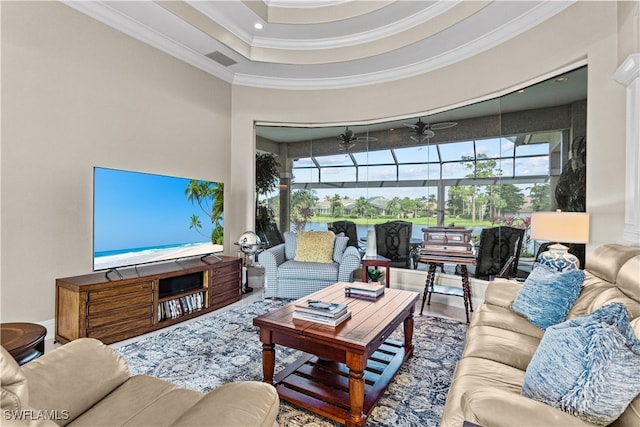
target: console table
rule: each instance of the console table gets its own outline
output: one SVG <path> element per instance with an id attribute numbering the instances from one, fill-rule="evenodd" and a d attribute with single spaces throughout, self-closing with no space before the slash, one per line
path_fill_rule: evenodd
<path id="1" fill-rule="evenodd" d="M 56 279 L 56 341 L 64 343 L 83 337 L 97 338 L 107 344 L 130 338 L 192 318 L 225 306 L 241 299 L 241 258 L 223 256 L 218 259 L 210 258 L 205 261 L 197 257 L 134 267 L 118 270 L 119 275 L 100 272 L 87 275 Z"/>

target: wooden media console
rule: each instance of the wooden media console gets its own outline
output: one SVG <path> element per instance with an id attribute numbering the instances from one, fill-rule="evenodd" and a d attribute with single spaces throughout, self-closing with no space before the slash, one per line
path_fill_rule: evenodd
<path id="1" fill-rule="evenodd" d="M 154 264 L 148 264 L 117 270 L 119 274 L 100 272 L 56 280 L 55 340 L 64 343 L 83 337 L 97 338 L 107 344 L 138 336 L 203 314 L 225 306 L 241 299 L 241 258 L 223 256 L 218 260 L 212 257 L 206 259 L 192 258 Z"/>

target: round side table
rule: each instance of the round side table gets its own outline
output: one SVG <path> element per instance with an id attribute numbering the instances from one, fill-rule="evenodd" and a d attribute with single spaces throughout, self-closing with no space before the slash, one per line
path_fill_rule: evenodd
<path id="1" fill-rule="evenodd" d="M 44 354 L 44 339 L 46 335 L 46 328 L 38 324 L 26 323 L 2 323 L 0 333 L 0 344 L 12 355 L 20 366 Z"/>

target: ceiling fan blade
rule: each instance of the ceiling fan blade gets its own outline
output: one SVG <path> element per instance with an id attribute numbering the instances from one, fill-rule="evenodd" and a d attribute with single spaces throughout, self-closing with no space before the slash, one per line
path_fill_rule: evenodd
<path id="1" fill-rule="evenodd" d="M 430 129 L 435 130 L 440 130 L 450 128 L 455 126 L 459 123 L 455 122 L 439 122 L 441 123 L 436 123 L 429 125 Z"/>

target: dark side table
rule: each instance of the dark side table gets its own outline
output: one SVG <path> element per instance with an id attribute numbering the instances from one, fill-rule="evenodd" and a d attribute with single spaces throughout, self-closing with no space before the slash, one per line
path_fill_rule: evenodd
<path id="1" fill-rule="evenodd" d="M 0 333 L 0 344 L 12 355 L 19 365 L 22 365 L 41 356 L 45 352 L 44 343 L 44 339 L 46 335 L 46 328 L 40 325 L 31 323 L 2 323 Z"/>
<path id="2" fill-rule="evenodd" d="M 367 272 L 369 266 L 376 267 L 381 266 L 385 268 L 385 285 L 388 289 L 390 286 L 390 266 L 391 260 L 385 257 L 378 255 L 374 256 L 364 256 L 362 259 L 362 281 L 366 283 L 368 282 L 368 276 Z"/>

